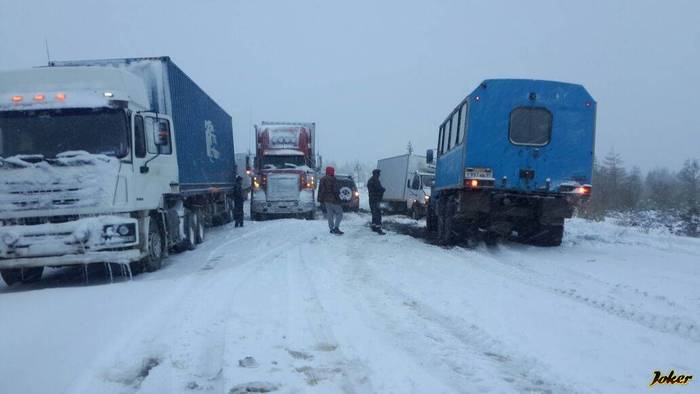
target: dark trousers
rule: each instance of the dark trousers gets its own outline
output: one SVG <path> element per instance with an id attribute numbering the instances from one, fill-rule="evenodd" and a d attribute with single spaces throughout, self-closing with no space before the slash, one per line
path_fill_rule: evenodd
<path id="1" fill-rule="evenodd" d="M 235 227 L 243 227 L 243 219 L 244 215 L 242 209 L 241 211 L 235 210 L 234 213 L 234 219 Z"/>
<path id="2" fill-rule="evenodd" d="M 382 220 L 380 205 L 380 201 L 378 201 L 370 200 L 369 203 L 372 216 L 372 227 L 375 228 L 381 228 Z"/>

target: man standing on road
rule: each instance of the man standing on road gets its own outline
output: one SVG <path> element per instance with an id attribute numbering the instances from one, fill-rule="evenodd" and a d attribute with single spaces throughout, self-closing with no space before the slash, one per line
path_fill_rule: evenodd
<path id="1" fill-rule="evenodd" d="M 234 204 L 234 217 L 235 227 L 243 227 L 243 213 L 244 197 L 242 187 L 242 176 L 236 176 L 235 180 L 233 196 Z"/>
<path id="2" fill-rule="evenodd" d="M 385 234 L 382 229 L 382 221 L 380 205 L 385 189 L 381 184 L 379 179 L 380 173 L 380 169 L 374 169 L 372 173 L 372 177 L 368 180 L 367 185 L 369 197 L 369 202 L 372 218 L 371 229 L 381 235 Z"/>
<path id="3" fill-rule="evenodd" d="M 326 168 L 325 176 L 321 178 L 319 185 L 318 196 L 318 201 L 323 204 L 325 207 L 330 233 L 338 235 L 342 235 L 343 233 L 339 228 L 343 215 L 342 205 L 340 205 L 339 188 L 337 181 L 334 175 L 334 168 L 330 166 Z"/>

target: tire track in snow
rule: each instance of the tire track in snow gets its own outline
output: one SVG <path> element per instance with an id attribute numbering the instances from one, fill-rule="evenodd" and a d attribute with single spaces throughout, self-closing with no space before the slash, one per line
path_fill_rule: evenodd
<path id="1" fill-rule="evenodd" d="M 306 375 L 307 382 L 312 385 L 321 380 L 332 380 L 336 376 L 340 375 L 341 383 L 340 388 L 345 393 L 370 393 L 374 392 L 369 376 L 369 371 L 366 365 L 358 359 L 351 359 L 346 356 L 333 331 L 328 313 L 324 307 L 313 279 L 313 276 L 307 265 L 310 256 L 306 255 L 302 246 L 296 246 L 298 258 L 294 260 L 288 260 L 288 267 L 290 278 L 290 285 L 293 286 L 295 295 L 289 301 L 296 301 L 303 300 L 303 306 L 305 321 L 311 335 L 316 343 L 314 350 L 324 352 L 334 361 L 328 366 L 315 367 L 307 366 L 297 369 L 297 371 Z M 318 258 L 315 262 L 320 262 Z"/>
<path id="2" fill-rule="evenodd" d="M 247 282 L 266 266 L 267 260 L 280 255 L 303 238 L 309 232 L 295 232 L 293 236 L 279 237 L 285 241 L 263 251 L 253 248 L 238 248 L 230 255 L 236 259 L 235 264 L 213 270 L 221 262 L 227 248 L 252 235 L 243 235 L 227 241 L 208 252 L 202 266 L 215 262 L 210 270 L 196 271 L 196 275 L 184 274 L 187 283 L 159 309 L 157 314 L 141 320 L 133 331 L 100 362 L 96 376 L 86 376 L 78 380 L 71 392 L 88 392 L 105 383 L 121 386 L 119 392 L 127 393 L 154 392 L 150 379 L 163 379 L 163 375 L 168 376 L 169 387 L 179 383 L 178 389 L 203 389 L 207 391 L 225 392 L 227 388 L 222 375 L 227 344 L 225 335 L 228 330 L 227 324 L 231 314 L 232 299 L 242 284 Z M 146 360 L 156 360 L 149 367 L 144 373 L 143 365 Z M 184 257 L 197 257 L 199 249 Z M 204 248 L 213 239 L 201 244 Z"/>
<path id="3" fill-rule="evenodd" d="M 651 312 L 638 310 L 622 305 L 615 300 L 606 300 L 570 287 L 561 287 L 561 278 L 550 275 L 519 265 L 510 264 L 502 261 L 490 254 L 480 253 L 481 258 L 488 260 L 469 265 L 486 272 L 509 279 L 522 284 L 527 285 L 570 300 L 605 313 L 628 321 L 658 332 L 676 336 L 693 342 L 700 343 L 700 328 L 694 320 L 686 317 L 663 315 Z M 460 247 L 446 250 L 449 255 L 464 261 L 464 252 L 471 252 Z M 558 285 L 552 285 L 542 277 L 550 276 L 551 283 L 555 283 Z M 496 265 L 508 269 L 497 269 Z"/>
<path id="4" fill-rule="evenodd" d="M 368 299 L 373 313 L 384 321 L 388 331 L 403 339 L 400 344 L 414 357 L 430 360 L 425 367 L 434 369 L 436 374 L 448 379 L 453 388 L 459 392 L 473 391 L 475 387 L 479 392 L 496 391 L 502 390 L 502 386 L 491 386 L 489 380 L 473 372 L 474 369 L 485 369 L 481 375 L 494 373 L 507 383 L 517 392 L 544 393 L 576 392 L 573 388 L 564 385 L 555 380 L 544 378 L 550 374 L 537 372 L 546 369 L 532 358 L 521 356 L 508 349 L 478 326 L 459 318 L 446 315 L 412 297 L 402 290 L 379 278 L 365 262 L 367 256 L 360 252 L 362 245 L 356 244 L 348 249 L 352 262 L 354 280 L 352 284 L 355 291 L 359 288 L 362 296 Z M 398 319 L 382 312 L 388 308 L 403 310 L 405 319 Z M 423 332 L 423 337 L 416 336 L 416 331 Z M 411 345 L 421 341 L 417 348 Z M 434 350 L 439 350 L 442 354 L 436 354 Z"/>

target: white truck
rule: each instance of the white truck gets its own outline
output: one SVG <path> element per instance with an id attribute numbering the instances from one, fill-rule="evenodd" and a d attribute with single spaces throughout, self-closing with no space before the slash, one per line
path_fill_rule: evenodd
<path id="1" fill-rule="evenodd" d="M 0 274 L 7 284 L 36 281 L 41 277 L 44 267 L 96 263 L 119 263 L 135 270 L 157 271 L 168 252 L 193 248 L 204 239 L 204 226 L 231 221 L 233 213 L 232 197 L 235 164 L 231 117 L 167 57 L 58 62 L 34 69 L 0 72 Z"/>
<path id="2" fill-rule="evenodd" d="M 413 154 L 406 154 L 378 160 L 377 168 L 381 171 L 380 180 L 386 190 L 382 202 L 385 207 L 392 211 L 406 213 L 417 219 L 425 215 L 430 196 L 430 192 L 434 179 L 434 168 L 427 164 L 426 157 Z"/>

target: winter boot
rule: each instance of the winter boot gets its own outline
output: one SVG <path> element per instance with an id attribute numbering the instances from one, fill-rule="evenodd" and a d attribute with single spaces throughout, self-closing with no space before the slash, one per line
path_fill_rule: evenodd
<path id="1" fill-rule="evenodd" d="M 342 231 L 337 227 L 333 230 L 335 230 L 335 233 L 339 235 L 343 235 L 345 233 Z"/>

